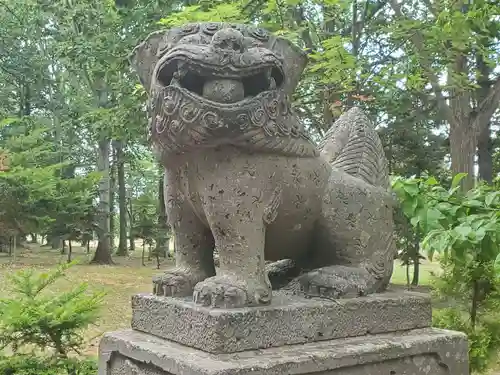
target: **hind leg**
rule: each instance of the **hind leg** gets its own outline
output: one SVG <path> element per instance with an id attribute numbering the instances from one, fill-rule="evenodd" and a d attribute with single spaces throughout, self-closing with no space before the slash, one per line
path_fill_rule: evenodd
<path id="1" fill-rule="evenodd" d="M 385 290 L 392 275 L 395 246 L 393 238 L 392 197 L 386 190 L 373 186 L 340 171 L 334 171 L 330 179 L 329 188 L 324 197 L 322 213 L 317 226 L 317 243 L 313 260 L 313 270 L 299 277 L 301 288 L 307 295 L 334 298 L 364 295 Z"/>

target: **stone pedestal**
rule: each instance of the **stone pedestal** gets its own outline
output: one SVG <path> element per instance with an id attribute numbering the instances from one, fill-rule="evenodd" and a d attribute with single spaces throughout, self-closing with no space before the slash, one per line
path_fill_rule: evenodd
<path id="1" fill-rule="evenodd" d="M 292 374 L 333 375 L 468 375 L 467 339 L 460 333 L 430 328 L 431 308 L 429 297 L 420 293 L 404 292 L 386 292 L 381 294 L 351 299 L 339 300 L 308 299 L 276 293 L 270 306 L 236 309 L 212 309 L 194 305 L 190 300 L 143 295 L 133 296 L 132 330 L 110 333 L 103 338 L 100 347 L 99 375 L 285 375 Z"/>

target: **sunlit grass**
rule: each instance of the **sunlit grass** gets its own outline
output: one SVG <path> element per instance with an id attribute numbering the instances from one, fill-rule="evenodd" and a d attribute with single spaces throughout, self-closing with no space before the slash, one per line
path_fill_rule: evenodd
<path id="1" fill-rule="evenodd" d="M 432 280 L 432 275 L 438 275 L 440 271 L 440 267 L 438 263 L 429 261 L 423 260 L 420 266 L 420 270 L 419 285 L 430 285 Z M 396 260 L 394 264 L 394 270 L 391 282 L 396 284 L 407 285 L 407 273 L 406 266 L 402 266 L 400 261 Z M 413 276 L 413 266 L 410 266 L 409 270 L 410 278 L 410 283 Z"/>

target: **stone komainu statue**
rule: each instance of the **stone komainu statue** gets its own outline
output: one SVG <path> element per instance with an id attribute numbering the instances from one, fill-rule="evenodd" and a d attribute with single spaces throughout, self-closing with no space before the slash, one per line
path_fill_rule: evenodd
<path id="1" fill-rule="evenodd" d="M 308 61 L 305 54 L 287 40 L 270 35 L 264 30 L 247 25 L 216 23 L 199 23 L 154 33 L 134 50 L 131 61 L 150 97 L 150 135 L 154 149 L 165 168 L 165 205 L 176 242 L 176 267 L 153 279 L 155 294 L 167 296 L 193 296 L 195 303 L 216 307 L 240 307 L 270 303 L 272 295 L 270 278 L 289 282 L 285 288 L 314 296 L 333 298 L 362 295 L 385 290 L 391 277 L 395 247 L 393 238 L 392 197 L 388 190 L 387 164 L 379 138 L 365 115 L 357 108 L 352 109 L 335 122 L 318 147 L 311 140 L 291 107 L 290 98 Z M 216 273 L 213 257 L 214 248 L 219 252 L 220 266 Z M 277 261 L 267 266 L 265 261 Z"/>

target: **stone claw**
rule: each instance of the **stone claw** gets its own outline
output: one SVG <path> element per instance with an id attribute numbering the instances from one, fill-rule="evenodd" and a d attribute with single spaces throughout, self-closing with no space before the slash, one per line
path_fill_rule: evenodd
<path id="1" fill-rule="evenodd" d="M 346 297 L 354 297 L 366 295 L 373 292 L 373 285 L 375 285 L 375 281 L 373 277 L 369 272 L 362 268 L 339 266 L 331 266 L 314 270 L 303 275 L 299 279 L 301 291 L 308 297 L 321 297 L 335 299 Z"/>
<path id="2" fill-rule="evenodd" d="M 167 271 L 163 274 L 159 275 L 153 277 L 153 294 L 160 296 L 171 297 L 185 297 L 191 295 L 196 284 L 198 282 L 205 279 L 183 270 L 174 270 L 176 269 Z"/>
<path id="3" fill-rule="evenodd" d="M 197 304 L 205 306 L 221 308 L 234 308 L 264 304 L 270 301 L 271 292 L 269 286 L 264 286 L 254 285 L 232 277 L 223 275 L 218 275 L 204 280 L 195 286 L 193 294 L 193 301 Z"/>

